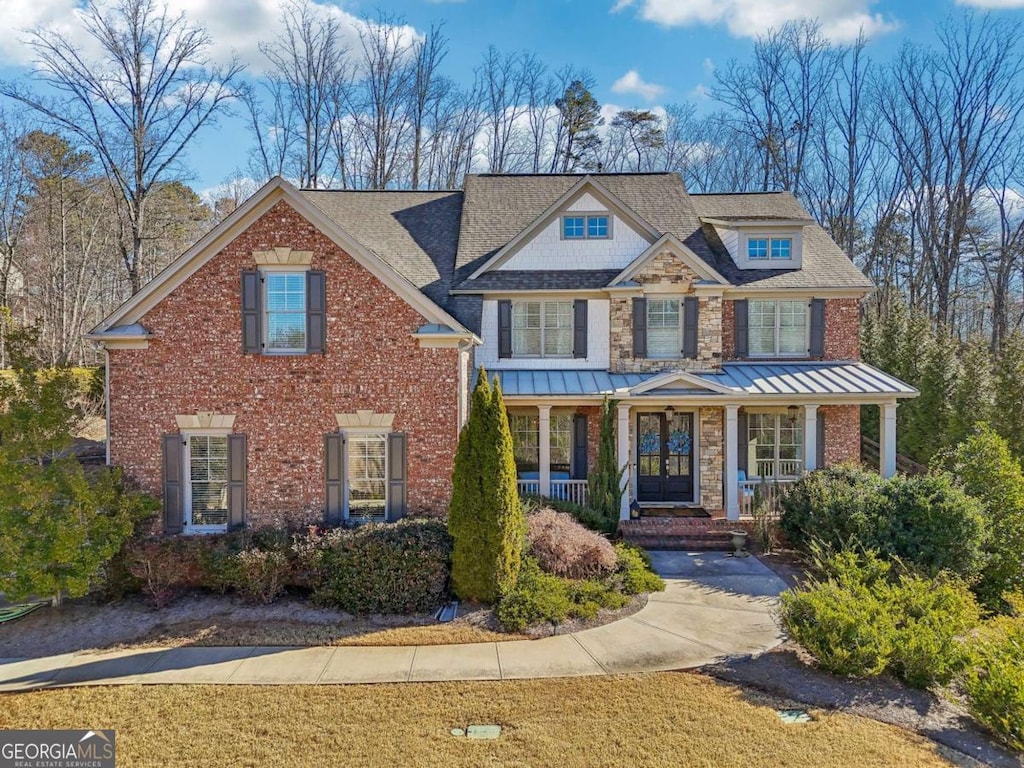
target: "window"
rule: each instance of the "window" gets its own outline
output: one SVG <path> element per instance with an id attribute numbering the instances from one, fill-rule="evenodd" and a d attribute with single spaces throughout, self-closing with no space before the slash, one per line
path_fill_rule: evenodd
<path id="1" fill-rule="evenodd" d="M 681 355 L 682 339 L 682 325 L 681 304 L 678 299 L 655 299 L 647 298 L 647 358 L 677 358 Z"/>
<path id="2" fill-rule="evenodd" d="M 226 531 L 228 523 L 228 440 L 226 435 L 198 435 L 188 437 L 186 441 L 188 457 L 188 498 L 186 504 L 186 519 L 187 531 L 195 533 Z"/>
<path id="3" fill-rule="evenodd" d="M 387 482 L 386 467 L 386 434 L 349 434 L 348 439 L 348 481 L 349 518 L 363 521 L 382 521 L 386 519 L 387 500 L 386 495 Z"/>
<path id="4" fill-rule="evenodd" d="M 606 213 L 596 215 L 571 215 L 562 217 L 562 239 L 606 239 L 610 237 L 610 218 Z"/>
<path id="5" fill-rule="evenodd" d="M 752 477 L 767 478 L 800 476 L 804 468 L 803 453 L 803 417 L 792 418 L 788 413 L 767 413 L 750 412 L 748 416 L 748 433 L 747 462 L 748 470 Z"/>
<path id="6" fill-rule="evenodd" d="M 778 260 L 790 260 L 792 256 L 792 249 L 793 241 L 791 237 L 770 238 L 764 237 L 750 237 L 747 241 L 747 258 L 751 260 L 763 260 L 767 259 Z"/>
<path id="7" fill-rule="evenodd" d="M 521 477 L 532 473 L 533 477 L 539 477 L 539 416 L 535 413 L 510 412 L 509 416 L 517 473 Z M 570 472 L 572 449 L 573 413 L 567 413 L 552 412 L 550 418 L 550 469 L 554 472 Z"/>
<path id="8" fill-rule="evenodd" d="M 306 348 L 306 272 L 270 272 L 265 275 L 266 311 L 266 350 L 270 352 L 304 352 Z"/>
<path id="9" fill-rule="evenodd" d="M 748 304 L 749 342 L 749 351 L 750 355 L 772 356 L 777 355 L 804 356 L 808 355 L 808 302 L 800 300 L 794 301 L 772 300 L 750 300 Z"/>
<path id="10" fill-rule="evenodd" d="M 573 301 L 551 301 L 549 302 L 512 302 L 512 352 L 514 357 L 570 357 L 573 351 Z"/>

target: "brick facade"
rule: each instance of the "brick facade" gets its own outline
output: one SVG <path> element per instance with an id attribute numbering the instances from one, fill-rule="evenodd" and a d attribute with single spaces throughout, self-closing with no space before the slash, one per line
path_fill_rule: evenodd
<path id="1" fill-rule="evenodd" d="M 113 349 L 110 353 L 111 459 L 150 492 L 158 493 L 161 485 L 161 434 L 177 432 L 175 416 L 203 411 L 236 415 L 232 431 L 248 435 L 248 523 L 254 527 L 303 524 L 321 519 L 324 502 L 324 434 L 338 429 L 335 415 L 364 409 L 394 415 L 393 429 L 408 434 L 407 494 L 410 513 L 445 514 L 450 494 L 450 478 L 458 430 L 458 352 L 452 348 L 422 349 L 410 335 L 426 322 L 423 317 L 283 201 L 262 216 L 143 317 L 141 321 L 153 336 L 147 350 Z M 255 266 L 253 253 L 284 246 L 313 253 L 311 268 L 327 272 L 327 350 L 325 355 L 268 356 L 241 354 L 240 273 Z"/>
<path id="2" fill-rule="evenodd" d="M 825 419 L 825 440 L 824 455 L 826 467 L 842 463 L 860 463 L 861 440 L 860 423 L 860 405 L 832 405 L 819 408 Z"/>
<path id="3" fill-rule="evenodd" d="M 860 360 L 860 308 L 861 300 L 856 298 L 834 298 L 825 300 L 825 354 L 823 360 Z M 722 352 L 724 360 L 736 360 L 735 347 L 735 333 L 734 300 L 725 300 L 721 312 L 722 343 Z"/>

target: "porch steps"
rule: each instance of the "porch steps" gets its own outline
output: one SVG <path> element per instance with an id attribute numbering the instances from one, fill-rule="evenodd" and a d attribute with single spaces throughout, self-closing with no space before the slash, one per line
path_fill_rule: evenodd
<path id="1" fill-rule="evenodd" d="M 676 518 L 689 518 L 708 519 L 712 516 L 703 508 L 695 507 L 668 507 L 644 507 L 641 512 L 641 517 Z"/>
<path id="2" fill-rule="evenodd" d="M 643 517 L 619 522 L 619 532 L 625 541 L 647 549 L 662 549 L 688 551 L 732 551 L 731 531 L 739 529 L 748 529 L 750 524 L 745 522 L 729 521 L 722 518 Z"/>

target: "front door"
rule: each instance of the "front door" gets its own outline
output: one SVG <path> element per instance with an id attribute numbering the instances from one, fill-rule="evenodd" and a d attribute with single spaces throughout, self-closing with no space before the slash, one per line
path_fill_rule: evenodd
<path id="1" fill-rule="evenodd" d="M 637 417 L 637 501 L 692 502 L 694 497 L 693 468 L 693 413 L 665 412 L 639 413 Z"/>

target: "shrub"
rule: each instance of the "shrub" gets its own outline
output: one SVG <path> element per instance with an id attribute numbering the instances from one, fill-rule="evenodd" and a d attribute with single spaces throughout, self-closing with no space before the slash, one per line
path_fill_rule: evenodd
<path id="1" fill-rule="evenodd" d="M 556 576 L 544 573 L 537 562 L 531 558 L 525 558 L 515 587 L 505 594 L 495 609 L 495 615 L 502 627 L 507 631 L 520 631 L 540 622 L 548 622 L 556 625 L 562 623 L 569 617 L 573 605 L 569 597 L 566 580 Z"/>
<path id="2" fill-rule="evenodd" d="M 236 564 L 234 576 L 234 586 L 243 598 L 267 604 L 271 603 L 283 592 L 288 572 L 288 561 L 285 553 L 279 550 L 248 548 L 236 554 L 232 558 Z"/>
<path id="3" fill-rule="evenodd" d="M 143 593 L 155 607 L 160 608 L 168 604 L 184 590 L 204 586 L 205 571 L 203 565 L 210 543 L 199 537 L 152 537 L 132 542 L 128 552 L 128 568 L 132 575 L 141 581 Z"/>
<path id="4" fill-rule="evenodd" d="M 1016 615 L 998 617 L 986 623 L 971 644 L 972 662 L 960 680 L 971 714 L 989 728 L 1012 749 L 1024 750 L 1024 593 L 1007 597 Z"/>
<path id="5" fill-rule="evenodd" d="M 549 508 L 543 508 L 527 516 L 527 543 L 529 551 L 545 572 L 564 577 L 578 579 L 595 576 L 612 571 L 615 567 L 617 560 L 614 547 L 606 538 L 585 528 L 568 515 Z"/>
<path id="6" fill-rule="evenodd" d="M 510 430 L 498 380 L 492 390 L 488 383 L 485 369 L 481 368 L 473 394 L 470 415 L 460 434 L 453 470 L 453 489 L 448 524 L 455 545 L 452 554 L 452 586 L 461 599 L 493 603 L 515 584 L 521 561 L 525 525 L 518 495 L 515 464 Z"/>
<path id="7" fill-rule="evenodd" d="M 1011 453 L 1007 441 L 986 426 L 981 426 L 965 440 L 941 459 L 963 486 L 964 490 L 982 503 L 989 530 L 984 549 L 987 559 L 975 590 L 983 604 L 994 610 L 1006 610 L 1006 605 L 1002 599 L 1003 594 L 1024 591 L 1024 470 Z"/>
<path id="8" fill-rule="evenodd" d="M 591 506 L 602 526 L 610 527 L 612 533 L 617 528 L 622 494 L 621 481 L 625 468 L 619 467 L 615 437 L 618 401 L 605 398 L 602 403 L 599 424 L 599 436 L 598 453 L 594 467 L 588 479 L 588 492 Z"/>
<path id="9" fill-rule="evenodd" d="M 883 509 L 876 519 L 873 535 L 865 544 L 886 555 L 893 556 L 919 567 L 932 576 L 945 569 L 968 579 L 976 577 L 984 562 L 983 547 L 987 533 L 981 504 L 954 485 L 948 474 L 914 476 L 895 476 L 882 485 Z"/>
<path id="10" fill-rule="evenodd" d="M 617 610 L 626 606 L 629 602 L 629 598 L 603 580 L 585 579 L 572 582 L 567 586 L 567 595 L 574 607 L 573 614 L 581 618 L 593 618 L 602 609 Z"/>
<path id="11" fill-rule="evenodd" d="M 433 610 L 446 599 L 452 543 L 443 520 L 410 519 L 387 525 L 372 524 L 334 534 L 317 557 L 317 571 L 314 599 L 323 604 L 330 605 L 352 613 L 402 613 Z"/>
<path id="12" fill-rule="evenodd" d="M 966 664 L 967 654 L 961 638 L 977 624 L 980 612 L 967 586 L 956 577 L 943 575 L 930 579 L 907 571 L 894 578 L 892 566 L 874 553 L 858 554 L 849 550 L 833 555 L 821 562 L 824 580 L 812 580 L 807 586 L 782 593 L 781 616 L 791 636 L 811 653 L 825 670 L 841 675 L 870 676 L 887 672 L 918 688 L 947 681 Z"/>
<path id="13" fill-rule="evenodd" d="M 582 525 L 590 530 L 607 535 L 612 535 L 617 531 L 618 523 L 618 518 L 611 520 L 603 516 L 597 511 L 589 507 L 580 505 L 570 501 L 555 499 L 541 499 L 534 497 L 527 502 L 524 509 L 527 513 L 543 507 L 548 507 L 556 511 L 569 514 Z"/>
<path id="14" fill-rule="evenodd" d="M 853 542 L 862 541 L 871 528 L 881 502 L 880 490 L 883 482 L 878 475 L 851 465 L 841 465 L 809 473 L 794 484 L 782 498 L 780 526 L 787 540 L 798 549 L 809 550 L 812 542 L 818 541 L 833 550 L 844 549 Z"/>
<path id="15" fill-rule="evenodd" d="M 616 542 L 615 547 L 618 564 L 617 570 L 613 577 L 623 593 L 629 595 L 664 591 L 665 583 L 658 574 L 653 571 L 648 554 L 642 549 L 624 542 Z"/>

